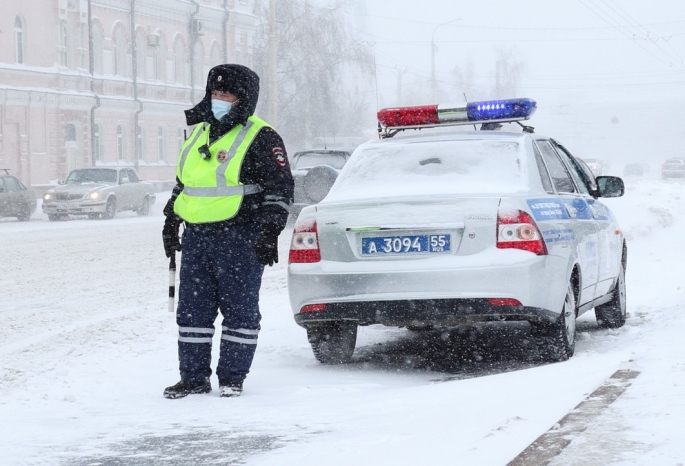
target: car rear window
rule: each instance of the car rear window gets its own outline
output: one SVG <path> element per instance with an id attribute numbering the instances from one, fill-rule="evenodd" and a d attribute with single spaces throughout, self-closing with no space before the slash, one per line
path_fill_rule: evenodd
<path id="1" fill-rule="evenodd" d="M 685 163 L 685 160 L 681 159 L 669 159 L 668 161 L 667 159 L 665 163 L 670 164 L 681 164 Z"/>
<path id="2" fill-rule="evenodd" d="M 327 198 L 331 200 L 392 196 L 407 196 L 425 194 L 507 193 L 527 191 L 525 158 L 522 148 L 517 141 L 469 140 L 452 141 L 432 141 L 428 142 L 375 144 L 361 147 L 353 154 Z"/>

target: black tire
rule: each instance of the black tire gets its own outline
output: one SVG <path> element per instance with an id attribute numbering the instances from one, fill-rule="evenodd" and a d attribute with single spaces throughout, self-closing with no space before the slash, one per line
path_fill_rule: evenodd
<path id="1" fill-rule="evenodd" d="M 102 218 L 106 220 L 113 219 L 117 212 L 116 203 L 116 199 L 112 197 L 111 197 L 107 200 L 105 212 L 102 214 Z"/>
<path id="2" fill-rule="evenodd" d="M 626 296 L 625 273 L 623 263 L 621 263 L 616 285 L 613 291 L 614 295 L 611 301 L 605 304 L 595 307 L 595 314 L 599 328 L 617 328 L 621 327 L 625 324 L 627 315 L 626 306 Z"/>
<path id="3" fill-rule="evenodd" d="M 55 214 L 48 214 L 48 217 L 49 221 L 53 222 L 56 221 L 60 221 L 65 220 L 66 216 L 65 215 Z"/>
<path id="4" fill-rule="evenodd" d="M 138 216 L 148 216 L 150 211 L 150 207 L 149 198 L 146 196 L 143 200 L 143 202 L 141 206 L 136 212 Z"/>
<path id="5" fill-rule="evenodd" d="M 20 214 L 17 217 L 18 220 L 22 222 L 29 221 L 31 216 L 32 212 L 31 206 L 27 203 L 22 209 Z"/>
<path id="6" fill-rule="evenodd" d="M 316 204 L 325 198 L 336 180 L 338 175 L 335 169 L 326 165 L 322 165 L 311 168 L 302 180 L 302 188 L 305 195 L 311 202 Z"/>
<path id="7" fill-rule="evenodd" d="M 542 360 L 546 362 L 559 362 L 567 360 L 574 355 L 575 347 L 577 304 L 573 284 L 569 283 L 566 294 L 562 311 L 558 319 L 554 323 L 536 324 L 532 325 L 532 333 Z"/>
<path id="8" fill-rule="evenodd" d="M 338 322 L 331 322 L 311 324 L 307 326 L 307 336 L 315 357 L 320 363 L 327 364 L 340 364 L 350 362 L 355 349 L 357 333 L 357 324 L 346 321 L 340 321 Z"/>

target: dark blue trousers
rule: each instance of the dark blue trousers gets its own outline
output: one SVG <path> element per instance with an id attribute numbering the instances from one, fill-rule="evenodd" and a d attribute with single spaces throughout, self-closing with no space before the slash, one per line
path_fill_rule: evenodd
<path id="1" fill-rule="evenodd" d="M 216 372 L 220 382 L 242 382 L 248 374 L 255 353 L 261 318 L 258 306 L 259 291 L 264 267 L 257 262 L 255 247 L 257 228 L 253 223 L 230 225 L 220 224 L 191 225 L 185 229 L 183 236 L 179 299 L 177 311 L 177 323 L 179 327 L 179 362 L 181 378 L 185 380 L 207 380 L 211 374 L 211 348 L 215 322 L 219 308 L 223 316 L 219 363 Z"/>

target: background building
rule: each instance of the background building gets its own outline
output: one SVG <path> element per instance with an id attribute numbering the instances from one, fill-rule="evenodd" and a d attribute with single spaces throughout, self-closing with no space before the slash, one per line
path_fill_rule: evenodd
<path id="1" fill-rule="evenodd" d="M 95 165 L 124 165 L 137 167 L 144 180 L 169 180 L 174 178 L 176 158 L 186 130 L 183 112 L 203 97 L 207 73 L 216 64 L 230 62 L 251 66 L 253 34 L 256 22 L 253 0 L 36 0 L 2 0 L 0 20 L 0 168 L 7 168 L 26 184 L 35 186 L 54 183 L 76 168 Z"/>

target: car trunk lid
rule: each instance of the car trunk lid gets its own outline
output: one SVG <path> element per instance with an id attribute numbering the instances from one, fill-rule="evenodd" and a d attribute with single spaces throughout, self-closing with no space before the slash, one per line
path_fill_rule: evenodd
<path id="1" fill-rule="evenodd" d="M 365 261 L 381 259 L 388 260 L 417 259 L 450 255 L 470 255 L 496 245 L 496 230 L 497 214 L 500 198 L 496 196 L 462 197 L 443 196 L 420 196 L 405 199 L 356 201 L 352 203 L 318 204 L 316 218 L 322 259 L 343 262 Z"/>

